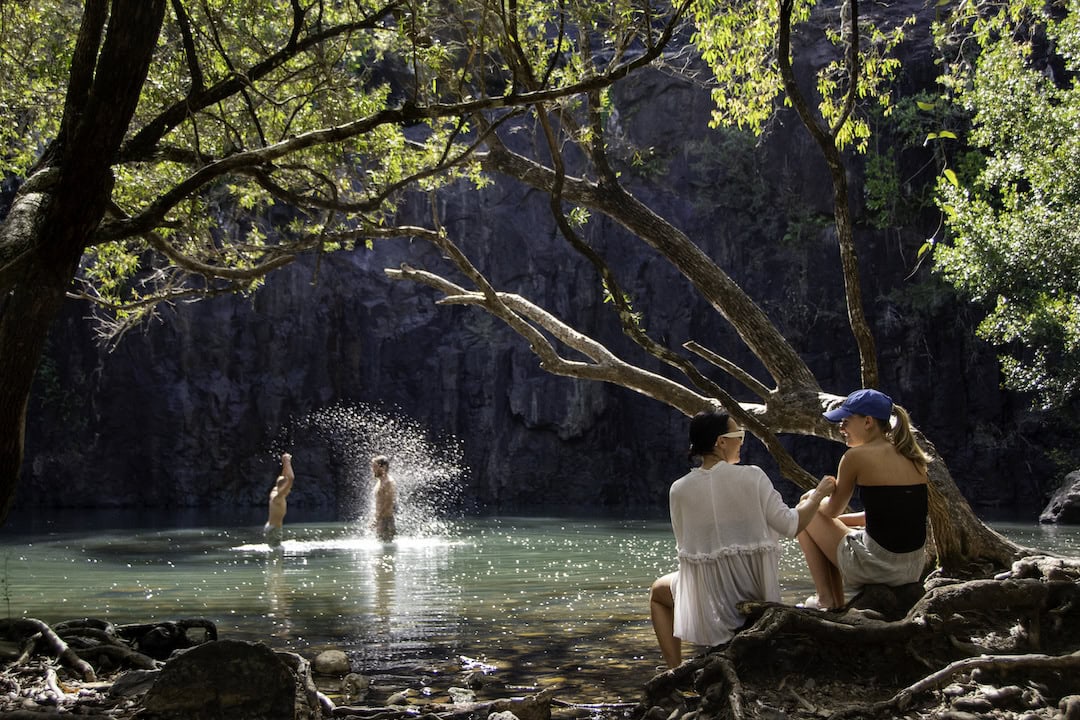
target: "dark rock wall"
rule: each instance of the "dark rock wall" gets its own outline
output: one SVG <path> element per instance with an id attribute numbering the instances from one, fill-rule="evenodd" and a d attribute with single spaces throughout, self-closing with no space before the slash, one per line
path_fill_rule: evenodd
<path id="1" fill-rule="evenodd" d="M 436 306 L 427 288 L 389 281 L 381 270 L 406 262 L 417 267 L 446 268 L 443 259 L 423 242 L 398 241 L 281 269 L 251 298 L 221 298 L 170 308 L 145 332 L 130 332 L 111 353 L 96 346 L 85 306 L 73 301 L 53 330 L 30 408 L 26 464 L 17 506 L 102 506 L 248 508 L 264 505 L 281 450 L 293 451 L 299 479 L 289 505 L 328 519 L 342 517 L 357 485 L 349 460 L 305 426 L 304 418 L 319 409 L 362 402 L 421 422 L 436 442 L 459 443 L 468 469 L 461 505 L 468 512 L 665 514 L 667 485 L 686 470 L 686 420 L 673 410 L 620 388 L 551 376 L 542 372 L 523 340 L 479 310 Z M 785 114 L 760 141 L 706 128 L 710 105 L 706 91 L 657 72 L 627 81 L 619 90 L 616 157 L 636 194 L 695 240 L 761 304 L 832 392 L 843 393 L 858 386 L 857 358 L 846 319 L 827 175 L 804 130 Z M 993 352 L 973 337 L 978 312 L 958 301 L 924 270 L 908 281 L 918 247 L 938 222 L 933 216 L 885 233 L 862 228 L 858 237 L 865 303 L 879 343 L 884 389 L 908 409 L 947 460 L 959 485 L 981 513 L 1011 512 L 1034 519 L 1058 473 L 1046 454 L 1055 441 L 1022 399 L 1001 390 Z M 502 180 L 481 192 L 463 186 L 443 195 L 448 228 L 499 288 L 524 294 L 639 359 L 617 331 L 593 270 L 558 237 L 542 194 Z M 595 217 L 584 233 L 608 255 L 651 333 L 676 347 L 693 338 L 759 372 L 759 367 L 721 320 L 653 251 L 604 218 Z M 791 438 L 790 447 L 813 473 L 832 472 L 843 447 L 815 439 Z M 743 459 L 773 469 L 760 444 L 750 439 Z M 860 175 L 852 172 L 852 192 L 861 197 Z M 777 481 L 792 500 L 796 489 Z"/>

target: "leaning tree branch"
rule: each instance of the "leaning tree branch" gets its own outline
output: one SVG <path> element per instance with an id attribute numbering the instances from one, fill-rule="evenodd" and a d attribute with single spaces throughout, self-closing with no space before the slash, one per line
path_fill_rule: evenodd
<path id="1" fill-rule="evenodd" d="M 751 350 L 763 363 L 773 378 L 784 378 L 785 383 L 774 396 L 782 395 L 788 404 L 802 400 L 816 403 L 820 389 L 813 374 L 756 303 L 702 250 L 684 234 L 620 187 L 602 185 L 579 178 L 565 177 L 561 194 L 566 200 L 604 213 L 662 254 L 691 282 L 702 296 L 728 321 Z M 512 151 L 500 143 L 492 143 L 488 152 L 480 158 L 486 168 L 515 178 L 532 187 L 549 192 L 554 188 L 555 174 L 550 168 Z"/>
<path id="2" fill-rule="evenodd" d="M 795 461 L 762 419 L 765 407 L 739 403 L 722 391 L 718 395 L 697 393 L 681 384 L 622 360 L 605 346 L 563 322 L 550 313 L 519 295 L 502 292 L 495 293 L 496 303 L 485 293 L 466 290 L 437 274 L 403 265 L 400 269 L 386 269 L 386 273 L 391 279 L 421 282 L 443 293 L 444 297 L 439 303 L 477 306 L 502 319 L 529 342 L 545 370 L 561 376 L 602 381 L 621 386 L 662 402 L 688 415 L 713 407 L 717 397 L 737 420 L 759 437 L 777 462 L 783 475 L 804 488 L 812 487 L 817 480 Z M 537 325 L 568 347 L 591 359 L 591 363 L 574 362 L 561 357 L 547 342 L 536 343 Z M 431 231 L 416 234 L 430 235 Z M 525 333 L 519 327 L 528 328 Z"/>

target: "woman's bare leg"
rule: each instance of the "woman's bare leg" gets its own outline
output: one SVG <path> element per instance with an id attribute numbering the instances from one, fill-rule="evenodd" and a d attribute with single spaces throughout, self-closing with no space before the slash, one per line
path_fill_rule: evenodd
<path id="1" fill-rule="evenodd" d="M 681 662 L 681 640 L 674 636 L 674 599 L 671 587 L 675 573 L 663 576 L 654 582 L 650 590 L 650 614 L 654 631 L 658 641 L 664 660 L 670 668 L 676 668 Z"/>
<path id="2" fill-rule="evenodd" d="M 843 606 L 845 602 L 842 577 L 837 565 L 837 546 L 850 529 L 839 520 L 817 513 L 803 532 L 797 536 L 817 591 L 819 603 L 822 608 L 838 608 Z"/>

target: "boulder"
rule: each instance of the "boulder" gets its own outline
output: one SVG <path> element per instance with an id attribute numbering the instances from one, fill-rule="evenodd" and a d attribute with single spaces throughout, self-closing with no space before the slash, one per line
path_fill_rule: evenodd
<path id="1" fill-rule="evenodd" d="M 257 643 L 224 640 L 209 642 L 177 655 L 165 665 L 154 685 L 145 695 L 142 718 L 158 720 L 312 720 L 320 716 L 308 662 L 292 653 L 277 653 L 268 647 Z"/>
<path id="2" fill-rule="evenodd" d="M 1040 515 L 1039 520 L 1042 523 L 1073 524 L 1080 524 L 1080 469 L 1070 473 L 1066 476 L 1062 485 L 1053 496 Z"/>

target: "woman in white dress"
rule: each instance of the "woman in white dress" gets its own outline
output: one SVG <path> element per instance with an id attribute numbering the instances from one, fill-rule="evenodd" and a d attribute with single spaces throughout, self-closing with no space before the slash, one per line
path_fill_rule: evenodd
<path id="1" fill-rule="evenodd" d="M 673 483 L 669 492 L 671 522 L 678 550 L 679 570 L 655 580 L 650 593 L 650 617 L 665 661 L 670 668 L 680 665 L 682 641 L 709 647 L 726 643 L 745 622 L 735 607 L 738 602 L 752 600 L 780 602 L 778 570 L 779 536 L 796 537 L 816 513 L 819 504 L 836 487 L 832 478 L 823 479 L 814 491 L 805 494 L 795 509 L 788 507 L 760 467 L 738 465 L 745 431 L 725 412 L 715 411 L 696 414 L 690 424 L 690 457 L 701 457 L 701 465 Z"/>

